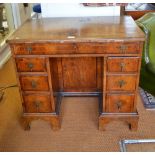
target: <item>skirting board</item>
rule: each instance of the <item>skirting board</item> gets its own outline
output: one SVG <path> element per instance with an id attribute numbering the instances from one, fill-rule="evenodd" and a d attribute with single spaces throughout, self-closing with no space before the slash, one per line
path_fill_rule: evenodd
<path id="1" fill-rule="evenodd" d="M 10 47 L 6 47 L 3 51 L 0 52 L 0 70 L 4 65 L 7 61 L 8 61 L 11 56 L 11 52 L 9 48 Z"/>

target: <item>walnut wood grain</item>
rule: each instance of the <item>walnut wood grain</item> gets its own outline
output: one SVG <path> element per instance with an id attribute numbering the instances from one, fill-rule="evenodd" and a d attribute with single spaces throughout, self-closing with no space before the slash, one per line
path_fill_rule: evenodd
<path id="1" fill-rule="evenodd" d="M 29 58 L 29 59 L 22 57 L 24 58 L 16 58 L 16 64 L 18 72 L 46 72 L 46 67 L 45 58 Z"/>
<path id="2" fill-rule="evenodd" d="M 59 52 L 59 54 L 71 53 L 75 53 L 75 51 L 74 44 L 72 43 L 64 43 L 66 44 L 62 43 L 39 43 L 41 44 L 35 43 L 32 44 L 28 43 L 24 43 L 19 44 L 16 44 L 16 46 L 14 46 L 14 53 L 17 55 L 32 55 L 39 54 L 37 55 L 44 54 L 42 55 L 47 54 L 55 54 Z"/>
<path id="3" fill-rule="evenodd" d="M 132 75 L 118 74 L 114 74 L 112 75 L 108 75 L 107 78 L 107 89 L 105 90 L 110 91 L 135 91 L 136 87 L 136 83 L 137 77 L 136 75 Z"/>
<path id="4" fill-rule="evenodd" d="M 30 130 L 31 126 L 31 122 L 37 120 L 41 119 L 47 121 L 51 124 L 51 128 L 55 131 L 59 130 L 61 125 L 60 124 L 61 120 L 60 122 L 60 117 L 54 113 L 43 113 L 45 114 L 41 113 L 43 114 L 37 113 L 24 113 L 21 118 L 20 120 L 21 126 L 22 126 L 24 130 Z"/>
<path id="5" fill-rule="evenodd" d="M 49 84 L 50 96 L 50 100 L 52 108 L 52 112 L 55 112 L 56 110 L 56 102 L 54 100 L 54 93 L 53 89 L 54 91 L 52 83 L 53 79 L 51 77 L 50 63 L 50 62 L 49 58 L 46 58 L 46 64 L 48 76 L 48 82 L 47 83 Z"/>
<path id="6" fill-rule="evenodd" d="M 22 126 L 26 129 L 29 129 L 31 121 L 41 119 L 48 121 L 52 124 L 53 129 L 60 129 L 60 121 L 59 114 L 56 109 L 60 109 L 61 98 L 65 94 L 71 95 L 95 94 L 99 95 L 100 110 L 99 123 L 99 129 L 103 130 L 106 124 L 114 120 L 120 120 L 129 123 L 132 130 L 136 130 L 138 126 L 138 114 L 136 111 L 136 102 L 138 91 L 138 86 L 142 52 L 145 38 L 144 34 L 131 18 L 127 16 L 123 16 L 119 17 L 88 17 L 66 18 L 51 18 L 32 20 L 25 22 L 7 41 L 9 44 L 16 64 L 17 72 L 17 76 L 19 80 L 19 87 L 22 98 L 24 98 L 23 105 L 23 113 L 21 121 Z"/>
<path id="7" fill-rule="evenodd" d="M 100 115 L 99 120 L 99 130 L 104 131 L 106 130 L 106 126 L 109 125 L 107 124 L 113 121 L 122 121 L 126 123 L 127 123 L 127 126 L 128 124 L 130 130 L 133 131 L 137 131 L 138 127 L 138 124 L 139 116 L 137 112 L 135 113 L 131 113 L 133 114 L 128 113 L 120 115 L 117 115 L 116 113 L 116 115 L 112 113 L 108 114 L 109 113 L 102 113 L 104 114 Z"/>
<path id="8" fill-rule="evenodd" d="M 51 102 L 50 95 L 30 94 L 26 94 L 23 96 L 24 100 L 25 108 L 25 112 L 30 113 L 45 113 L 52 112 L 52 107 Z"/>
<path id="9" fill-rule="evenodd" d="M 38 91 L 40 90 L 47 91 L 49 90 L 49 86 L 47 76 L 36 76 L 29 75 L 25 76 L 20 76 L 19 78 L 21 83 L 21 87 L 23 91 L 35 91 L 33 90 Z"/>
<path id="10" fill-rule="evenodd" d="M 107 69 L 108 67 L 107 71 L 110 72 L 128 72 L 126 73 L 134 72 L 138 72 L 139 62 L 140 64 L 140 59 L 137 57 L 108 57 L 107 62 Z"/>
<path id="11" fill-rule="evenodd" d="M 94 53 L 101 54 L 99 53 L 109 54 L 107 53 L 116 54 L 116 53 L 123 54 L 136 54 L 140 52 L 140 48 L 139 43 L 135 42 L 127 42 L 123 43 L 119 41 L 117 42 L 113 42 L 113 46 L 111 46 L 111 43 L 88 43 L 87 42 L 81 43 L 45 43 L 39 43 L 41 44 L 33 43 L 34 44 L 26 43 L 22 44 L 21 42 L 19 45 L 19 43 L 14 46 L 14 53 L 17 55 L 42 55 L 59 54 L 77 54 L 75 53 L 84 54 L 90 54 Z"/>
<path id="12" fill-rule="evenodd" d="M 104 17 L 85 17 L 57 18 L 43 18 L 35 20 L 33 19 L 26 22 L 21 26 L 21 28 L 16 31 L 8 40 L 9 43 L 17 43 L 22 42 L 20 43 L 31 42 L 43 42 L 54 42 L 73 42 L 71 41 L 78 42 L 85 42 L 83 41 L 90 42 L 99 42 L 120 41 L 129 40 L 144 41 L 144 33 L 138 27 L 130 16 L 114 16 L 110 17 L 106 16 Z"/>
<path id="13" fill-rule="evenodd" d="M 64 58 L 62 59 L 62 63 L 63 81 L 64 91 L 75 91 L 73 90 L 80 91 L 88 91 L 88 90 L 92 91 L 91 89 L 95 90 L 96 89 L 97 91 L 97 85 L 96 80 L 97 82 L 96 75 L 97 73 L 96 58 Z"/>
<path id="14" fill-rule="evenodd" d="M 80 53 L 89 53 L 87 54 L 96 53 L 111 53 L 113 54 L 118 53 L 123 54 L 130 53 L 135 54 L 133 53 L 138 53 L 140 52 L 140 48 L 138 43 L 136 42 L 124 42 L 126 43 L 118 42 L 113 42 L 113 46 L 111 46 L 111 43 L 96 43 L 92 42 L 94 43 L 77 43 L 77 52 Z"/>
<path id="15" fill-rule="evenodd" d="M 133 111 L 134 99 L 134 94 L 126 94 L 120 93 L 122 94 L 107 94 L 106 97 L 106 108 L 105 112 L 118 113 L 127 112 L 125 113 L 131 112 Z"/>

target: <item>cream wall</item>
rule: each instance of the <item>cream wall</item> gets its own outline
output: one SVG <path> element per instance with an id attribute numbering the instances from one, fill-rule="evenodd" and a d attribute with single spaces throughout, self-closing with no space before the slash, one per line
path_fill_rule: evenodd
<path id="1" fill-rule="evenodd" d="M 120 14 L 120 6 L 113 6 L 95 7 L 87 7 L 82 5 L 84 4 L 76 3 L 58 3 L 41 3 L 42 15 L 42 17 L 69 17 L 86 16 L 119 16 Z"/>
<path id="2" fill-rule="evenodd" d="M 13 17 L 14 19 L 15 28 L 17 28 L 25 21 L 29 18 L 31 18 L 32 8 L 32 4 L 28 4 L 28 7 L 24 7 L 23 3 L 15 3 L 11 4 L 12 6 Z"/>
<path id="3" fill-rule="evenodd" d="M 22 3 L 20 3 L 19 5 L 18 3 L 20 15 L 21 24 L 29 18 L 31 18 L 32 6 L 32 4 L 28 4 L 28 7 L 24 7 Z"/>

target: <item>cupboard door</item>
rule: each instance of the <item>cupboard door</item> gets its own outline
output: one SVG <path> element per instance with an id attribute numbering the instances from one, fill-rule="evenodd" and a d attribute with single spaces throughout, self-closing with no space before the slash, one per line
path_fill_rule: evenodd
<path id="1" fill-rule="evenodd" d="M 97 78 L 96 77 L 97 72 L 96 69 L 96 58 L 90 58 L 86 57 L 88 58 L 62 58 L 62 63 L 63 81 L 64 91 L 93 91 L 97 89 L 96 82 Z"/>

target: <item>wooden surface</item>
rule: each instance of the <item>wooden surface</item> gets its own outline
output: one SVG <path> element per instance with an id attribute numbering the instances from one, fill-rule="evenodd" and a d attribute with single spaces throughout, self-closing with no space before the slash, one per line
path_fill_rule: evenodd
<path id="1" fill-rule="evenodd" d="M 15 32 L 8 41 L 11 48 L 17 69 L 17 75 L 19 78 L 19 85 L 23 99 L 23 105 L 24 113 L 22 119 L 22 124 L 25 129 L 29 129 L 29 124 L 32 120 L 41 119 L 47 120 L 51 122 L 54 129 L 60 127 L 59 111 L 62 97 L 66 94 L 69 96 L 79 96 L 84 95 L 91 96 L 95 94 L 98 95 L 100 106 L 99 127 L 102 131 L 104 125 L 111 121 L 116 119 L 126 121 L 133 129 L 137 129 L 138 115 L 136 108 L 140 66 L 144 37 L 143 32 L 139 29 L 131 18 L 125 16 L 123 17 L 105 17 L 65 18 L 43 19 L 28 21 Z M 116 113 L 118 117 L 115 118 Z M 125 120 L 129 118 L 129 121 Z"/>
<path id="2" fill-rule="evenodd" d="M 39 40 L 39 44 L 37 43 L 24 43 L 26 44 L 21 43 L 17 43 L 11 44 L 11 46 L 13 49 L 13 53 L 16 55 L 50 55 L 48 56 L 53 55 L 61 57 L 66 54 L 74 54 L 73 56 L 77 56 L 75 54 L 118 54 L 125 54 L 123 53 L 130 54 L 138 54 L 140 51 L 141 46 L 140 45 L 140 41 L 138 40 L 133 40 L 129 41 L 130 38 L 126 38 L 128 39 L 127 41 L 123 40 L 116 41 L 118 40 L 113 41 L 109 40 L 110 41 L 105 43 L 104 41 L 99 43 L 95 42 L 89 43 L 84 41 L 79 43 L 80 42 L 76 42 L 72 43 L 73 42 L 67 43 L 67 47 L 65 42 L 54 43 L 48 43 L 40 42 Z M 111 46 L 111 42 L 112 44 L 114 46 Z"/>
<path id="3" fill-rule="evenodd" d="M 124 15 L 129 15 L 130 16 L 135 20 L 139 19 L 141 17 L 147 13 L 151 12 L 155 12 L 155 10 L 132 10 L 134 11 L 130 10 L 126 10 L 125 12 L 124 10 Z"/>
<path id="4" fill-rule="evenodd" d="M 50 95 L 42 95 L 42 94 L 40 95 L 36 94 L 38 95 L 34 94 L 24 94 L 24 102 L 28 104 L 25 105 L 25 112 L 30 113 L 39 113 L 52 112 L 51 108 L 50 99 Z"/>
<path id="5" fill-rule="evenodd" d="M 47 76 L 34 76 L 36 75 L 32 76 L 28 76 L 24 75 L 26 76 L 20 76 L 20 78 L 19 78 L 21 83 L 21 87 L 25 92 L 26 90 L 29 91 L 27 90 L 32 91 L 30 90 L 34 91 L 32 90 L 39 91 L 39 90 L 48 91 L 49 89 Z"/>
<path id="6" fill-rule="evenodd" d="M 124 74 L 126 75 L 122 74 L 114 74 L 112 75 L 108 75 L 107 78 L 107 91 L 134 91 L 136 88 L 136 82 L 137 76 L 133 74 L 134 75 L 127 74 L 129 75 Z"/>
<path id="7" fill-rule="evenodd" d="M 16 58 L 17 70 L 20 72 L 43 72 L 45 71 L 46 73 L 46 68 L 45 59 L 43 58 L 28 58 L 30 59 L 24 58 Z"/>
<path id="8" fill-rule="evenodd" d="M 113 16 L 109 17 L 90 17 L 58 18 L 44 18 L 35 20 L 30 20 L 22 25 L 21 28 L 16 31 L 8 40 L 10 43 L 17 42 L 23 42 L 23 43 L 27 42 L 44 41 L 51 42 L 55 41 L 59 42 L 63 41 L 77 41 L 94 41 L 100 42 L 104 41 L 106 42 L 109 40 L 123 40 L 121 41 L 128 40 L 144 40 L 144 35 L 142 31 L 138 27 L 130 16 Z"/>
<path id="9" fill-rule="evenodd" d="M 139 58 L 137 57 L 108 57 L 107 62 L 107 71 L 110 72 L 129 72 L 127 73 L 132 72 L 137 72 L 138 70 L 138 66 L 140 62 L 139 63 Z"/>
<path id="10" fill-rule="evenodd" d="M 96 58 L 92 58 L 88 57 L 90 58 L 75 58 L 69 59 L 71 58 L 66 58 L 62 59 L 62 65 L 63 71 L 62 69 L 64 87 L 64 91 L 75 91 L 79 90 L 84 91 L 84 90 L 89 92 L 90 89 L 90 92 L 92 88 L 97 89 L 96 86 L 97 79 L 96 78 L 97 71 L 96 70 Z"/>
<path id="11" fill-rule="evenodd" d="M 125 94 L 121 93 L 123 94 L 107 94 L 106 98 L 107 102 L 106 107 L 106 112 L 112 112 L 116 113 L 125 112 L 123 113 L 127 112 L 131 112 L 133 111 L 134 99 L 134 95 L 132 94 Z"/>

